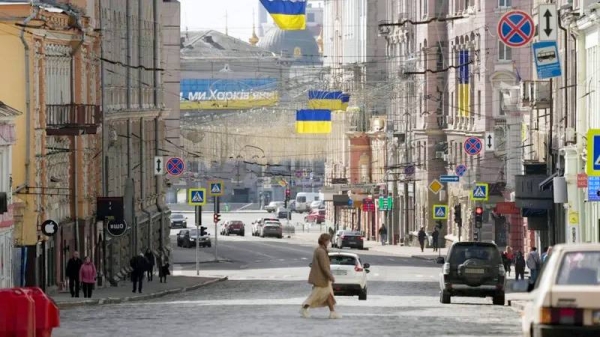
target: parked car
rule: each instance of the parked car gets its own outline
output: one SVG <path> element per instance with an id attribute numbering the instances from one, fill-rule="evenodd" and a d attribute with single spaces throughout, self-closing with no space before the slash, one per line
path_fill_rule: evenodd
<path id="1" fill-rule="evenodd" d="M 362 262 L 358 254 L 343 252 L 330 252 L 329 255 L 331 271 L 335 278 L 335 283 L 332 285 L 335 295 L 358 296 L 360 300 L 367 300 L 367 275 L 370 271 L 370 264 Z"/>
<path id="2" fill-rule="evenodd" d="M 437 263 L 443 263 L 443 267 L 440 276 L 440 302 L 447 304 L 451 302 L 451 297 L 455 296 L 474 297 L 492 297 L 494 305 L 504 305 L 505 301 L 505 272 L 500 253 L 497 246 L 493 243 L 485 242 L 456 242 L 451 247 L 447 255 L 447 259 L 439 259 Z"/>
<path id="3" fill-rule="evenodd" d="M 187 217 L 185 217 L 181 214 L 172 214 L 171 217 L 171 222 L 170 227 L 173 228 L 187 228 Z"/>
<path id="4" fill-rule="evenodd" d="M 309 210 L 310 211 L 318 210 L 321 206 L 322 205 L 324 205 L 324 202 L 320 200 L 315 200 L 310 203 Z"/>
<path id="5" fill-rule="evenodd" d="M 226 235 L 236 234 L 240 236 L 244 236 L 245 234 L 245 226 L 243 222 L 238 220 L 230 220 L 232 221 L 227 221 L 226 225 L 225 234 Z"/>
<path id="6" fill-rule="evenodd" d="M 180 231 L 177 235 L 177 246 L 187 248 L 196 247 L 196 240 L 199 240 L 199 247 L 211 247 L 211 238 L 207 235 L 199 236 L 199 232 L 195 229 L 186 229 Z"/>
<path id="7" fill-rule="evenodd" d="M 259 218 L 255 223 L 253 227 L 252 232 L 253 236 L 260 236 L 262 232 L 262 227 L 264 226 L 265 222 L 273 222 L 281 224 L 278 218 Z"/>
<path id="8" fill-rule="evenodd" d="M 266 207 L 265 205 L 265 210 L 270 213 L 274 213 L 279 207 L 283 207 L 285 203 L 282 201 L 271 201 Z"/>
<path id="9" fill-rule="evenodd" d="M 336 248 L 342 249 L 345 247 L 361 249 L 364 249 L 364 239 L 361 232 L 355 231 L 342 231 L 336 241 Z"/>
<path id="10" fill-rule="evenodd" d="M 290 219 L 291 217 L 291 213 L 289 209 L 283 207 L 279 207 L 276 212 L 278 220 L 279 219 Z"/>
<path id="11" fill-rule="evenodd" d="M 331 246 L 333 247 L 337 247 L 339 238 L 344 231 L 345 230 L 338 230 L 333 236 L 331 242 Z"/>
<path id="12" fill-rule="evenodd" d="M 291 213 L 296 212 L 296 204 L 295 200 L 291 200 L 288 204 L 288 207 Z"/>
<path id="13" fill-rule="evenodd" d="M 546 261 L 530 296 L 531 301 L 526 302 L 522 318 L 522 329 L 525 337 L 553 336 L 600 336 L 600 244 L 570 244 L 554 246 L 552 252 Z"/>
<path id="14" fill-rule="evenodd" d="M 324 209 L 315 209 L 310 212 L 304 219 L 305 222 L 315 223 L 320 224 L 325 222 L 325 216 L 326 214 Z"/>
<path id="15" fill-rule="evenodd" d="M 260 237 L 264 238 L 265 237 L 272 237 L 283 238 L 283 227 L 281 223 L 279 222 L 269 221 L 265 221 L 261 229 Z"/>

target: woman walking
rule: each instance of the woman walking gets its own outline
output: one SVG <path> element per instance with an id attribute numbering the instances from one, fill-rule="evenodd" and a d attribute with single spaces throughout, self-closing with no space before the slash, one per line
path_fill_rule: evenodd
<path id="1" fill-rule="evenodd" d="M 309 308 L 329 307 L 330 312 L 329 319 L 337 319 L 342 317 L 336 312 L 334 307 L 336 303 L 334 296 L 332 285 L 335 281 L 330 269 L 330 262 L 327 249 L 331 240 L 331 236 L 325 233 L 320 235 L 318 242 L 318 246 L 314 251 L 308 283 L 313 285 L 312 292 L 302 305 L 300 312 L 303 317 L 309 318 Z"/>
<path id="2" fill-rule="evenodd" d="M 84 262 L 80 269 L 79 274 L 79 278 L 82 283 L 82 287 L 84 296 L 84 298 L 91 298 L 94 287 L 96 280 L 97 274 L 96 269 L 94 265 L 91 261 L 90 257 L 85 257 Z"/>
<path id="3" fill-rule="evenodd" d="M 502 254 L 502 259 L 504 267 L 505 270 L 508 276 L 510 276 L 511 270 L 511 266 L 514 259 L 514 255 L 511 247 L 507 246 L 505 250 Z"/>

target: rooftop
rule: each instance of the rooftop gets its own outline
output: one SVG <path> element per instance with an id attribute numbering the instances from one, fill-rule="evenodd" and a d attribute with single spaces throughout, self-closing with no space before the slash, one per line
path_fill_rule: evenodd
<path id="1" fill-rule="evenodd" d="M 214 30 L 187 32 L 182 33 L 182 44 L 181 55 L 182 59 L 207 58 L 272 58 L 277 57 L 272 52 L 252 45 L 239 39 L 235 38 Z"/>

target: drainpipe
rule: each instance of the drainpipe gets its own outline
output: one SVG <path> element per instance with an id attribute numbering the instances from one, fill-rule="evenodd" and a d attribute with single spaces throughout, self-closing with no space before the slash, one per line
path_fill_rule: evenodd
<path id="1" fill-rule="evenodd" d="M 146 209 L 146 204 L 145 206 L 147 195 L 146 191 L 145 174 L 147 169 L 147 165 L 145 163 L 146 157 L 145 138 L 145 124 L 144 118 L 139 118 L 140 126 L 139 130 L 140 136 L 139 140 L 140 142 L 139 152 L 140 168 L 140 189 L 141 211 L 148 216 L 148 244 L 147 248 L 152 249 L 152 213 Z M 141 100 L 140 105 L 141 107 Z"/>
<path id="2" fill-rule="evenodd" d="M 78 177 L 79 173 L 78 166 L 78 148 L 79 134 L 73 136 L 73 194 L 74 211 L 73 215 L 75 223 L 75 247 L 77 251 L 81 251 L 80 242 L 79 216 L 78 207 L 78 201 L 79 197 L 78 188 Z M 70 84 L 71 105 L 75 106 L 75 92 L 74 87 L 76 67 L 75 66 L 75 57 L 85 40 L 85 33 L 82 27 L 81 18 L 79 15 L 70 12 L 69 15 L 76 16 L 77 29 L 81 34 L 81 39 L 73 49 L 70 54 L 71 77 Z"/>
<path id="3" fill-rule="evenodd" d="M 154 46 L 153 51 L 153 73 L 154 77 L 153 100 L 155 109 L 160 109 L 159 95 L 160 73 L 157 69 L 160 67 L 160 60 L 159 55 L 161 48 L 161 42 L 159 39 L 160 22 L 159 8 L 159 4 L 158 0 L 153 0 L 153 20 L 154 24 L 153 39 Z M 162 205 L 160 200 L 161 196 L 163 179 L 162 176 L 155 176 L 155 189 L 157 210 L 160 215 L 159 232 L 159 250 L 161 253 L 166 255 L 164 236 L 165 223 L 164 214 L 165 209 Z M 160 154 L 158 149 L 161 148 L 161 143 L 159 139 L 160 134 L 159 130 L 160 126 L 160 115 L 154 119 L 155 152 L 154 155 L 159 156 Z"/>
<path id="4" fill-rule="evenodd" d="M 32 118 L 31 114 L 30 81 L 30 64 L 29 45 L 24 37 L 26 25 L 39 14 L 40 8 L 35 6 L 32 13 L 24 20 L 21 27 L 20 38 L 24 48 L 25 76 L 25 86 L 26 112 L 25 119 L 27 132 L 31 131 L 31 122 Z M 25 180 L 25 187 L 28 188 L 30 184 L 30 173 L 31 163 L 30 159 L 31 155 L 31 135 L 26 136 Z M 24 227 L 22 224 L 21 229 L 21 238 L 23 238 L 24 232 Z"/>

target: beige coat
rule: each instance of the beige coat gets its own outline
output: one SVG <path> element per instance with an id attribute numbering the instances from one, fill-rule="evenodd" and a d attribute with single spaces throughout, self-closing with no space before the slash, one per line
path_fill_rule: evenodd
<path id="1" fill-rule="evenodd" d="M 311 269 L 309 274 L 308 283 L 313 285 L 317 287 L 328 287 L 331 280 L 332 282 L 334 278 L 331 272 L 330 267 L 330 262 L 327 250 L 324 247 L 320 246 L 315 249 L 312 262 Z"/>

